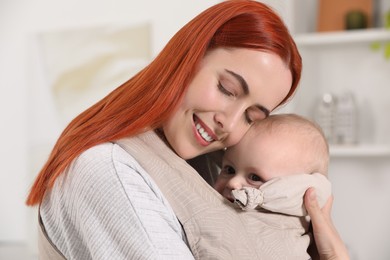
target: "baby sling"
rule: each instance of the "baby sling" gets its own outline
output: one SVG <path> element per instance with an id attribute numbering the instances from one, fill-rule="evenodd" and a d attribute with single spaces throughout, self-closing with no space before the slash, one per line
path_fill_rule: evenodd
<path id="1" fill-rule="evenodd" d="M 306 231 L 309 221 L 303 217 L 288 216 L 281 214 L 265 212 L 259 217 L 260 211 L 254 210 L 242 211 L 239 207 L 235 207 L 217 192 L 185 161 L 176 155 L 152 130 L 136 137 L 122 139 L 116 142 L 119 145 L 135 158 L 156 183 L 170 204 L 184 229 L 190 249 L 196 259 L 286 259 L 286 255 L 290 259 L 307 259 L 311 257 L 305 252 L 310 242 L 310 238 Z M 43 225 L 39 217 L 40 222 L 39 231 L 39 245 L 40 259 L 44 260 L 49 259 L 56 260 L 65 258 L 51 242 L 46 233 Z"/>
<path id="2" fill-rule="evenodd" d="M 307 233 L 309 222 L 308 218 L 275 213 L 263 210 L 250 210 L 244 211 L 224 198 L 216 191 L 184 160 L 175 154 L 152 130 L 136 137 L 123 139 L 115 142 L 135 158 L 140 165 L 144 168 L 156 183 L 173 209 L 185 232 L 190 249 L 196 259 L 287 259 L 311 259 L 306 250 L 310 243 L 310 237 Z M 328 193 L 325 198 L 330 195 L 330 188 Z"/>

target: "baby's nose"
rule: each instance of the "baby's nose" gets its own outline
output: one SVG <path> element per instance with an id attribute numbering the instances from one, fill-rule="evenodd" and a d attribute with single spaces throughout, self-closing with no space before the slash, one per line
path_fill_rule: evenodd
<path id="1" fill-rule="evenodd" d="M 236 176 L 232 178 L 231 178 L 228 183 L 227 185 L 229 189 L 233 190 L 236 189 L 242 189 L 243 185 L 243 181 L 241 177 Z"/>

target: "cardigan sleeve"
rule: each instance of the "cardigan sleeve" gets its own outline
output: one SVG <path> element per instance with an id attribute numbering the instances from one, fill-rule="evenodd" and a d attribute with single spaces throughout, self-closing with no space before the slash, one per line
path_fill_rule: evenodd
<path id="1" fill-rule="evenodd" d="M 163 196 L 161 192 L 148 175 L 131 156 L 115 144 L 103 144 L 87 150 L 74 161 L 66 172 L 59 177 L 51 191 L 47 193 L 41 207 L 41 216 L 47 232 L 52 241 L 67 259 L 193 259 L 181 227 L 169 204 Z"/>

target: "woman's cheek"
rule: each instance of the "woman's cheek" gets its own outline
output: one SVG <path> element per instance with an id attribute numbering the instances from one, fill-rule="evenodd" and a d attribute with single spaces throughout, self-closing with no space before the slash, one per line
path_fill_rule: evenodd
<path id="1" fill-rule="evenodd" d="M 235 145 L 239 143 L 242 138 L 244 137 L 245 133 L 249 130 L 250 126 L 251 125 L 249 125 L 245 126 L 237 127 L 232 133 L 231 132 L 225 143 L 225 144 L 226 147 L 230 147 Z"/>

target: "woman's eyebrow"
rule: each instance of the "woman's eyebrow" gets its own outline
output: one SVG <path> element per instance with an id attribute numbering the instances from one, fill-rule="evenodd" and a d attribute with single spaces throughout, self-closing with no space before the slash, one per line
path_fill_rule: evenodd
<path id="1" fill-rule="evenodd" d="M 244 78 L 240 75 L 232 71 L 225 69 L 225 71 L 231 75 L 239 82 L 242 89 L 245 95 L 248 95 L 249 93 L 249 88 L 247 83 Z"/>
<path id="2" fill-rule="evenodd" d="M 244 78 L 240 75 L 234 72 L 227 69 L 225 69 L 225 71 L 234 77 L 239 83 L 245 95 L 248 95 L 249 93 L 249 88 L 247 83 Z M 257 106 L 259 110 L 263 111 L 267 118 L 269 116 L 270 112 L 268 109 L 261 105 L 257 105 L 256 108 Z"/>

